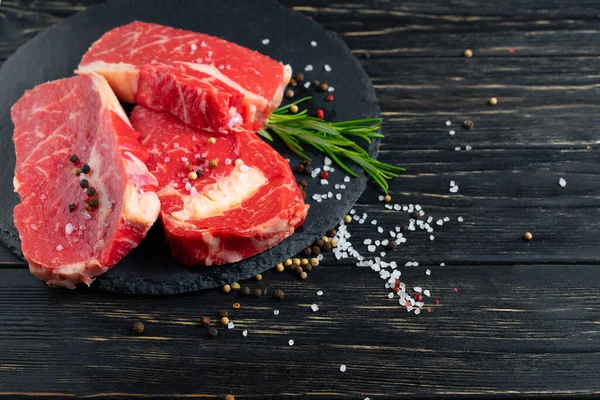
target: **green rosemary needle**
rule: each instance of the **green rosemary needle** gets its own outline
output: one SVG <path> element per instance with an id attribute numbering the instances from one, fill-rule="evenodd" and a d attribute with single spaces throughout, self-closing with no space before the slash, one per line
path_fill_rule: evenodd
<path id="1" fill-rule="evenodd" d="M 381 118 L 373 118 L 335 122 L 326 122 L 321 119 L 308 116 L 306 109 L 293 115 L 288 112 L 289 107 L 311 99 L 311 97 L 306 97 L 279 109 L 272 114 L 265 127 L 259 130 L 258 134 L 262 137 L 272 141 L 275 133 L 292 151 L 303 159 L 311 160 L 304 152 L 302 145 L 308 145 L 325 154 L 347 173 L 354 177 L 358 176 L 342 159 L 349 159 L 363 169 L 381 188 L 387 194 L 389 186 L 388 181 L 398 176 L 397 173 L 404 171 L 403 168 L 380 162 L 370 156 L 355 140 L 360 139 L 370 143 L 372 139 L 385 137 L 378 132 L 382 121 Z"/>

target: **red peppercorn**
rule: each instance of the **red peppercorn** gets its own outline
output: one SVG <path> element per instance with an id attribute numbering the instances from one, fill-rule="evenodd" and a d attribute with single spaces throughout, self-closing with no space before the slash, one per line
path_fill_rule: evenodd
<path id="1" fill-rule="evenodd" d="M 393 293 L 397 294 L 400 290 L 400 289 L 399 287 L 395 287 L 392 289 Z"/>
<path id="2" fill-rule="evenodd" d="M 422 301 L 422 297 L 423 298 L 421 293 L 415 293 L 413 297 L 416 302 L 418 302 Z"/>
<path id="3" fill-rule="evenodd" d="M 434 312 L 433 308 L 429 308 L 428 307 L 427 312 L 430 313 Z"/>
<path id="4" fill-rule="evenodd" d="M 316 114 L 317 118 L 324 119 L 324 111 L 321 109 L 317 109 Z"/>
<path id="5" fill-rule="evenodd" d="M 454 288 L 453 290 L 454 292 L 458 292 L 458 288 Z"/>
<path id="6" fill-rule="evenodd" d="M 321 175 L 322 179 L 327 179 L 329 175 L 328 171 L 322 171 Z"/>
<path id="7" fill-rule="evenodd" d="M 439 302 L 439 299 L 435 299 L 435 304 L 439 304 L 440 300 Z"/>
<path id="8" fill-rule="evenodd" d="M 89 203 L 91 199 L 92 198 L 88 195 L 84 196 L 84 201 L 85 203 Z"/>
<path id="9" fill-rule="evenodd" d="M 330 94 L 329 94 L 325 97 L 325 101 L 333 101 L 334 99 L 334 95 Z"/>
<path id="10" fill-rule="evenodd" d="M 401 282 L 399 281 L 401 280 L 397 279 L 395 281 L 395 287 L 400 287 Z"/>

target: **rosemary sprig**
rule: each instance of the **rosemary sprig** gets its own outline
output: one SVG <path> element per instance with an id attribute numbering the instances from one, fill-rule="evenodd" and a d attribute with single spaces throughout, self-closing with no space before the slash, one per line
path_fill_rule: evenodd
<path id="1" fill-rule="evenodd" d="M 292 151 L 303 159 L 311 160 L 304 152 L 302 145 L 308 145 L 324 153 L 348 174 L 354 177 L 358 176 L 341 158 L 348 159 L 360 166 L 381 188 L 387 194 L 389 186 L 388 181 L 398 176 L 397 173 L 405 170 L 403 168 L 380 162 L 373 158 L 361 147 L 355 142 L 358 138 L 370 143 L 372 139 L 385 137 L 378 132 L 382 121 L 381 118 L 375 118 L 352 120 L 341 122 L 326 122 L 318 118 L 308 116 L 306 110 L 291 115 L 288 110 L 290 107 L 311 99 L 313 97 L 306 97 L 278 109 L 272 114 L 265 127 L 259 130 L 258 134 L 268 140 L 273 141 L 272 133 L 278 136 Z"/>

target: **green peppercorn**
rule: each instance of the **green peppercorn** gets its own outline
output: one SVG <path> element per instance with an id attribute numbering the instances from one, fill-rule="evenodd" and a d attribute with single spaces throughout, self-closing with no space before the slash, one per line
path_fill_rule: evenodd
<path id="1" fill-rule="evenodd" d="M 95 197 L 91 199 L 88 204 L 89 204 L 89 206 L 93 208 L 98 207 L 99 203 L 99 201 L 97 197 Z"/>
<path id="2" fill-rule="evenodd" d="M 87 164 L 83 164 L 81 167 L 81 169 L 82 173 L 87 174 L 91 171 L 90 166 Z"/>
<path id="3" fill-rule="evenodd" d="M 72 171 L 73 175 L 77 176 L 81 174 L 81 170 L 78 168 L 73 168 L 74 169 Z"/>
<path id="4" fill-rule="evenodd" d="M 207 330 L 207 335 L 213 337 L 217 337 L 219 333 L 218 329 L 214 327 L 209 327 Z"/>
<path id="5" fill-rule="evenodd" d="M 277 300 L 283 300 L 285 296 L 284 292 L 281 290 L 278 289 L 273 292 L 272 297 L 273 298 Z"/>
<path id="6" fill-rule="evenodd" d="M 231 289 L 235 291 L 240 289 L 241 287 L 239 283 L 238 282 L 235 282 L 231 283 Z"/>
<path id="7" fill-rule="evenodd" d="M 86 194 L 89 196 L 93 196 L 97 193 L 95 187 L 90 186 L 86 191 Z"/>
<path id="8" fill-rule="evenodd" d="M 72 203 L 68 205 L 68 208 L 69 212 L 72 212 L 70 213 L 74 212 L 75 208 L 76 208 L 75 204 Z"/>
<path id="9" fill-rule="evenodd" d="M 143 333 L 143 332 L 145 328 L 143 322 L 139 321 L 135 321 L 133 324 L 133 329 L 134 333 L 139 334 Z"/>
<path id="10" fill-rule="evenodd" d="M 89 187 L 89 184 L 88 180 L 84 179 L 83 178 L 80 182 L 80 186 L 83 188 L 85 188 Z"/>
<path id="11" fill-rule="evenodd" d="M 79 161 L 79 159 L 77 155 L 73 154 L 69 157 L 69 161 L 73 163 L 75 163 Z"/>

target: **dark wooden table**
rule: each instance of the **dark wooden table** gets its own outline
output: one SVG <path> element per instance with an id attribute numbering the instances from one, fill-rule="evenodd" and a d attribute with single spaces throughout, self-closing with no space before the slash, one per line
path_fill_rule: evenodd
<path id="1" fill-rule="evenodd" d="M 539 396 L 600 397 L 600 265 L 600 35 L 600 5 L 595 1 L 389 1 L 285 0 L 287 4 L 339 33 L 362 61 L 376 88 L 385 119 L 381 159 L 408 167 L 407 175 L 391 184 L 394 202 L 419 204 L 437 218 L 449 215 L 452 221 L 437 231 L 434 242 L 423 232 L 409 232 L 409 241 L 393 254 L 398 263 L 417 260 L 419 267 L 401 267 L 405 283 L 429 287 L 434 296 L 426 302 L 435 312 L 413 315 L 388 298 L 381 279 L 372 270 L 327 260 L 302 283 L 289 273 L 266 272 L 263 282 L 250 282 L 251 287 L 279 287 L 288 294 L 281 304 L 265 298 L 241 300 L 242 308 L 231 312 L 236 328 L 210 340 L 198 325 L 199 318 L 227 308 L 240 299 L 217 290 L 174 297 L 140 297 L 113 295 L 83 288 L 75 291 L 51 290 L 30 275 L 23 262 L 2 248 L 0 271 L 0 396 L 161 398 L 178 396 L 220 398 L 229 393 L 249 399 L 383 399 L 442 396 L 510 397 Z M 0 10 L 0 62 L 41 30 L 98 1 L 3 1 Z M 379 192 L 370 188 L 355 207 L 391 227 L 408 221 L 406 213 L 387 211 L 377 199 Z M 374 226 L 351 224 L 354 240 L 373 236 Z M 146 322 L 144 336 L 133 336 L 130 325 L 138 318 Z M 460 125 L 467 117 L 475 121 L 475 129 L 465 130 Z M 451 179 L 461 187 L 457 194 L 448 192 Z M 535 236 L 529 243 L 520 239 L 527 230 Z M 473 49 L 473 59 L 461 57 L 466 48 Z M 497 106 L 488 106 L 489 97 L 498 97 Z M 315 302 L 321 307 L 315 314 L 309 307 Z M 562 176 L 568 183 L 564 188 L 557 183 Z"/>

